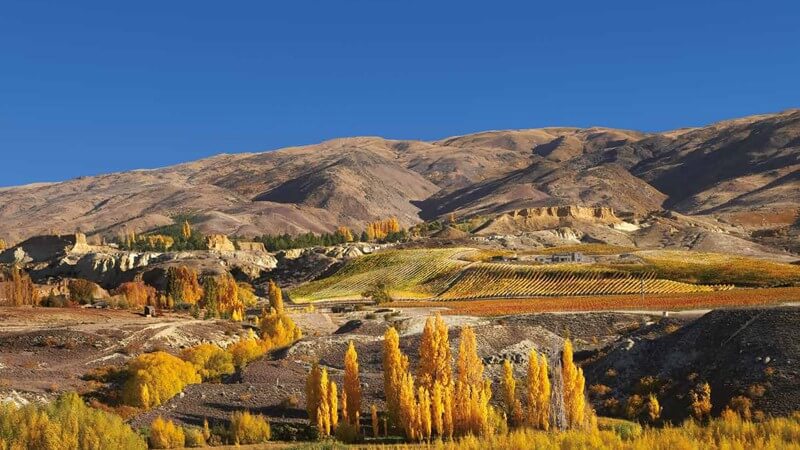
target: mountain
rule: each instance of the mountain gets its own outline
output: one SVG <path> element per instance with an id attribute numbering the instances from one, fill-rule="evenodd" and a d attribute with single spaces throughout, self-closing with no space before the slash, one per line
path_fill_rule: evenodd
<path id="1" fill-rule="evenodd" d="M 77 178 L 73 180 L 0 189 L 0 236 L 13 243 L 35 234 L 76 231 L 113 236 L 126 231 L 145 231 L 171 222 L 176 214 L 193 214 L 201 231 L 243 235 L 284 232 L 329 231 L 342 224 L 360 229 L 368 221 L 395 215 L 405 225 L 453 213 L 459 217 L 490 214 L 540 206 L 609 206 L 622 215 L 641 217 L 664 209 L 690 216 L 704 216 L 750 230 L 797 228 L 800 205 L 800 109 L 721 122 L 704 127 L 652 133 L 606 128 L 551 128 L 482 132 L 430 142 L 363 137 L 330 140 L 319 144 L 260 153 L 223 155 L 165 168 Z"/>

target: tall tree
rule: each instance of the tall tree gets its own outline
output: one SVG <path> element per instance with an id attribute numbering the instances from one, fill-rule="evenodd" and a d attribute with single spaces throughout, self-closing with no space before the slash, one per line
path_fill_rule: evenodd
<path id="1" fill-rule="evenodd" d="M 567 425 L 571 428 L 583 428 L 586 424 L 588 417 L 586 413 L 587 408 L 585 394 L 585 380 L 582 369 L 576 366 L 573 360 L 573 349 L 571 341 L 567 339 L 564 344 L 562 355 L 562 375 L 564 392 L 563 394 Z"/>
<path id="2" fill-rule="evenodd" d="M 279 314 L 283 314 L 284 310 L 284 305 L 283 300 L 282 291 L 278 284 L 270 279 L 268 287 L 268 294 L 270 307 L 275 310 Z"/>
<path id="3" fill-rule="evenodd" d="M 506 359 L 503 364 L 503 371 L 502 386 L 507 419 L 512 426 L 517 426 L 522 424 L 523 415 L 521 403 L 517 397 L 516 392 L 516 381 L 513 370 L 513 365 L 510 360 Z"/>
<path id="4" fill-rule="evenodd" d="M 357 430 L 358 428 L 361 404 L 361 389 L 359 371 L 359 367 L 356 350 L 352 340 L 345 355 L 344 364 L 344 390 L 347 395 L 347 415 L 351 425 L 355 425 Z"/>
<path id="5" fill-rule="evenodd" d="M 182 237 L 186 240 L 190 239 L 192 235 L 192 230 L 188 220 L 185 220 L 182 225 L 181 233 Z"/>
<path id="6" fill-rule="evenodd" d="M 448 326 L 437 312 L 435 318 L 427 318 L 420 344 L 420 365 L 418 371 L 418 384 L 424 387 L 431 392 L 435 383 L 439 383 L 444 386 L 449 385 L 452 379 L 451 356 Z"/>
<path id="7" fill-rule="evenodd" d="M 457 363 L 458 375 L 458 381 L 469 386 L 479 386 L 483 384 L 483 379 L 484 365 L 481 359 L 478 357 L 476 337 L 473 329 L 469 325 L 464 325 L 461 330 Z"/>
<path id="8" fill-rule="evenodd" d="M 527 401 L 528 405 L 527 420 L 528 424 L 534 428 L 545 430 L 549 430 L 549 416 L 551 397 L 551 387 L 548 374 L 548 366 L 546 357 L 542 354 L 540 363 L 538 352 L 532 350 L 530 354 L 529 361 L 527 383 Z"/>
<path id="9" fill-rule="evenodd" d="M 391 327 L 385 332 L 383 346 L 383 362 L 384 390 L 386 395 L 387 409 L 390 418 L 395 425 L 399 425 L 400 388 L 404 378 L 408 370 L 408 357 L 401 352 L 399 344 L 399 335 L 394 327 Z"/>

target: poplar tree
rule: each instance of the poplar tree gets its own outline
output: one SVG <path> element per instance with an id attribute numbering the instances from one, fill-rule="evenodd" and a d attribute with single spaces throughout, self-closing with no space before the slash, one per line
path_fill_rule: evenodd
<path id="1" fill-rule="evenodd" d="M 427 318 L 420 344 L 420 365 L 418 371 L 418 384 L 424 387 L 430 392 L 432 392 L 434 384 L 439 383 L 443 386 L 449 385 L 452 380 L 451 355 L 448 331 L 448 327 L 440 315 L 436 314 L 435 318 Z"/>
<path id="2" fill-rule="evenodd" d="M 584 427 L 588 418 L 586 413 L 585 380 L 582 369 L 576 366 L 573 360 L 573 349 L 571 341 L 567 339 L 564 344 L 562 355 L 562 374 L 564 390 L 563 397 L 568 428 L 580 428 Z"/>
<path id="3" fill-rule="evenodd" d="M 387 409 L 390 418 L 394 424 L 399 425 L 400 388 L 408 369 L 408 358 L 402 354 L 399 345 L 399 335 L 394 327 L 390 327 L 386 332 L 384 336 L 383 349 L 383 364 L 384 390 L 386 395 Z"/>
<path id="4" fill-rule="evenodd" d="M 188 221 L 189 220 L 185 220 L 182 226 L 182 228 L 181 233 L 183 238 L 187 240 L 191 238 L 192 232 L 191 227 Z"/>
<path id="5" fill-rule="evenodd" d="M 549 430 L 549 417 L 551 394 L 551 387 L 548 375 L 548 368 L 546 356 L 542 355 L 540 363 L 539 357 L 536 351 L 531 351 L 529 359 L 528 373 L 527 400 L 528 405 L 527 420 L 528 424 L 536 429 Z"/>
<path id="6" fill-rule="evenodd" d="M 270 307 L 278 314 L 283 314 L 284 310 L 284 306 L 281 288 L 271 279 L 268 286 L 268 294 Z"/>
<path id="7" fill-rule="evenodd" d="M 504 402 L 506 410 L 506 417 L 510 424 L 517 426 L 521 424 L 523 415 L 521 403 L 516 396 L 516 379 L 514 378 L 513 365 L 510 360 L 506 359 L 503 364 L 503 372 L 502 385 L 504 398 Z"/>
<path id="8" fill-rule="evenodd" d="M 349 423 L 358 429 L 361 404 L 361 389 L 359 373 L 359 367 L 356 350 L 352 340 L 345 355 L 344 364 L 344 390 L 347 395 L 347 414 Z"/>

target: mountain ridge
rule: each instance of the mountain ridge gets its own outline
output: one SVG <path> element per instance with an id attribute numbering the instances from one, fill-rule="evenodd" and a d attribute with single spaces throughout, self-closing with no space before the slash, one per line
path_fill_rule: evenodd
<path id="1" fill-rule="evenodd" d="M 197 225 L 202 231 L 244 235 L 332 231 L 338 224 L 359 228 L 369 221 L 395 215 L 406 227 L 421 220 L 452 214 L 459 216 L 491 214 L 528 207 L 568 205 L 606 206 L 639 216 L 669 208 L 688 215 L 711 215 L 734 224 L 757 228 L 793 226 L 792 214 L 800 212 L 800 109 L 720 121 L 707 126 L 659 132 L 644 132 L 603 127 L 548 127 L 535 129 L 493 130 L 428 141 L 359 137 L 333 139 L 318 143 L 263 152 L 225 153 L 161 168 L 134 170 L 0 189 L 0 236 L 14 242 L 36 234 L 81 231 L 112 236 L 127 230 L 140 232 L 169 223 L 173 215 L 190 212 L 199 218 Z M 751 224 L 753 214 L 760 215 L 760 225 Z"/>

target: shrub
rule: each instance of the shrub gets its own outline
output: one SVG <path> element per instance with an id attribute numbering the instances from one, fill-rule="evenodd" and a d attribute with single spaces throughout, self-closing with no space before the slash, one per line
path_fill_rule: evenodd
<path id="1" fill-rule="evenodd" d="M 143 450 L 147 447 L 144 439 L 132 430 L 119 416 L 88 407 L 76 393 L 65 393 L 49 405 L 30 404 L 20 408 L 10 403 L 0 403 L 0 448 L 45 450 L 54 449 L 108 449 Z"/>
<path id="2" fill-rule="evenodd" d="M 182 448 L 185 444 L 185 435 L 183 429 L 177 426 L 170 420 L 165 420 L 159 415 L 152 423 L 150 429 L 150 438 L 149 436 L 150 447 L 154 449 L 165 449 Z"/>
<path id="3" fill-rule="evenodd" d="M 218 380 L 224 375 L 228 375 L 235 372 L 232 354 L 214 344 L 209 343 L 205 343 L 184 350 L 181 357 L 194 365 L 203 380 Z"/>
<path id="4" fill-rule="evenodd" d="M 242 368 L 252 361 L 259 358 L 265 354 L 267 350 L 264 342 L 252 336 L 241 339 L 235 343 L 230 345 L 227 350 L 232 356 L 234 366 L 238 368 Z"/>
<path id="5" fill-rule="evenodd" d="M 270 426 L 267 420 L 261 415 L 253 415 L 249 412 L 246 411 L 242 412 L 235 412 L 231 418 L 229 433 L 231 438 L 235 444 L 258 444 L 268 442 L 271 436 Z"/>
<path id="6" fill-rule="evenodd" d="M 156 305 L 158 297 L 155 288 L 147 285 L 141 281 L 123 283 L 112 292 L 113 295 L 119 295 L 124 296 L 129 307 L 142 307 L 146 305 Z"/>
<path id="7" fill-rule="evenodd" d="M 146 408 L 162 404 L 183 390 L 186 385 L 202 382 L 201 378 L 193 365 L 167 353 L 159 351 L 152 353 L 143 354 L 127 363 L 127 378 L 123 386 L 122 394 L 123 402 L 128 405 Z"/>
<path id="8" fill-rule="evenodd" d="M 253 287 L 249 283 L 243 282 L 238 282 L 238 294 L 239 302 L 246 307 L 250 307 L 255 306 L 258 300 L 257 296 L 255 295 Z"/>
<path id="9" fill-rule="evenodd" d="M 752 417 L 752 401 L 748 398 L 744 396 L 736 396 L 731 399 L 728 406 L 732 411 L 736 413 L 742 418 L 749 421 Z"/>
<path id="10" fill-rule="evenodd" d="M 302 331 L 292 320 L 286 313 L 280 313 L 273 309 L 268 312 L 264 310 L 261 317 L 260 322 L 262 337 L 270 348 L 284 347 L 302 338 Z"/>
<path id="11" fill-rule="evenodd" d="M 205 447 L 207 444 L 205 436 L 203 430 L 198 428 L 184 428 L 185 442 L 185 446 L 190 448 L 201 447 Z"/>
<path id="12" fill-rule="evenodd" d="M 99 289 L 98 285 L 90 281 L 83 279 L 71 279 L 68 284 L 68 289 L 71 299 L 82 304 L 91 303 Z"/>

